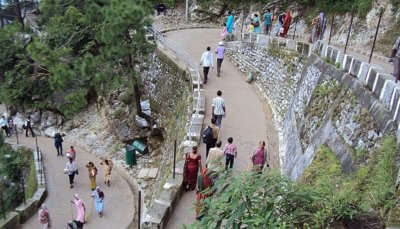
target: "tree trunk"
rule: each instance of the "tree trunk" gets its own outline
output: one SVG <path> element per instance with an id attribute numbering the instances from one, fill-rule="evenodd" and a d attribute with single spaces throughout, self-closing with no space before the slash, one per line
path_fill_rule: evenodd
<path id="1" fill-rule="evenodd" d="M 22 29 L 23 32 L 24 30 L 24 26 L 25 28 L 24 21 L 24 16 L 26 15 L 23 15 L 21 5 L 22 4 L 19 0 L 15 0 L 14 2 L 15 6 L 14 5 L 15 13 L 16 17 L 17 15 L 17 19 L 21 25 Z M 22 6 L 22 7 L 26 7 L 24 6 L 26 5 Z M 25 8 L 24 10 L 26 10 Z"/>

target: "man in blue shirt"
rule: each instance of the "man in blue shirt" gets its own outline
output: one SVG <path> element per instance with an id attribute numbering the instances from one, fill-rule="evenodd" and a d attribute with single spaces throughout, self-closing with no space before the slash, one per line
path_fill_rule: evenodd
<path id="1" fill-rule="evenodd" d="M 267 35 L 269 35 L 271 29 L 272 23 L 272 13 L 270 13 L 270 9 L 267 9 L 267 10 L 264 15 L 264 33 Z"/>
<path id="2" fill-rule="evenodd" d="M 232 40 L 233 38 L 234 21 L 234 17 L 231 11 L 228 11 L 228 17 L 226 22 L 226 26 L 228 34 L 228 40 Z"/>

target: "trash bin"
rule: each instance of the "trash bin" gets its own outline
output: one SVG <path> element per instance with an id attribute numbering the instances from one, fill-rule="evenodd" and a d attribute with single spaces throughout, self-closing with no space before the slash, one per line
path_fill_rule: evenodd
<path id="1" fill-rule="evenodd" d="M 131 167 L 132 167 L 132 166 L 137 164 L 136 157 L 136 151 L 134 147 L 130 145 L 127 145 L 125 150 L 125 154 L 126 164 Z"/>
<path id="2" fill-rule="evenodd" d="M 143 155 L 143 154 L 147 154 L 148 153 L 148 149 L 147 145 L 146 145 L 139 140 L 135 140 L 132 144 L 132 147 L 139 153 Z"/>

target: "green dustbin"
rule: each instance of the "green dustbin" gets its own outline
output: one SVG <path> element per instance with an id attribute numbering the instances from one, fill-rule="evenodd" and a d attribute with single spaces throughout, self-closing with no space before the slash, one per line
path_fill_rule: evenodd
<path id="1" fill-rule="evenodd" d="M 134 147 L 130 145 L 127 145 L 125 151 L 126 160 L 126 164 L 131 167 L 137 164 L 136 157 L 136 151 Z"/>
<path id="2" fill-rule="evenodd" d="M 147 154 L 148 153 L 148 149 L 147 145 L 146 145 L 139 140 L 135 140 L 132 144 L 132 147 L 139 153 L 143 155 L 143 154 Z"/>

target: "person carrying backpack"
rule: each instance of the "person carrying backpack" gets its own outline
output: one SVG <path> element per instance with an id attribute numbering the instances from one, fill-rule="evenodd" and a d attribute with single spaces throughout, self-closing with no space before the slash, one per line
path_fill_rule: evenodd
<path id="1" fill-rule="evenodd" d="M 209 152 L 211 148 L 215 147 L 215 145 L 217 141 L 219 133 L 219 128 L 220 127 L 216 126 L 216 121 L 213 117 L 211 120 L 211 125 L 210 125 L 204 130 L 203 135 L 203 141 L 206 145 L 206 159 L 208 156 Z"/>
<path id="2" fill-rule="evenodd" d="M 63 149 L 62 145 L 63 139 L 60 133 L 56 133 L 54 136 L 54 139 L 55 147 L 57 151 L 57 156 L 63 156 Z"/>

